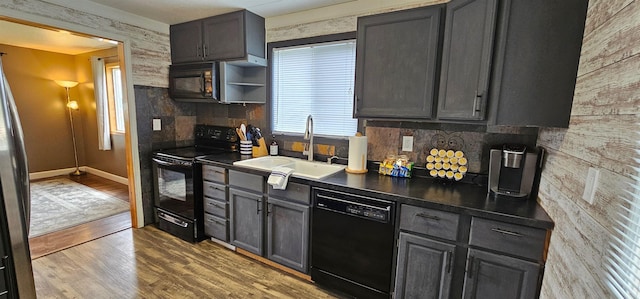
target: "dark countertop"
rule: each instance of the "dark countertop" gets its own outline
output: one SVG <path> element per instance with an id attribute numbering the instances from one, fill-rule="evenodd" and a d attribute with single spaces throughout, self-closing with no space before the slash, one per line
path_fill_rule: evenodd
<path id="1" fill-rule="evenodd" d="M 352 193 L 359 195 L 377 197 L 396 201 L 401 204 L 405 203 L 425 207 L 471 215 L 501 221 L 546 229 L 552 229 L 554 225 L 553 221 L 535 199 L 494 198 L 488 195 L 486 186 L 471 183 L 457 182 L 443 183 L 442 181 L 430 178 L 400 178 L 381 175 L 371 169 L 367 174 L 351 174 L 343 171 L 319 180 L 309 180 L 291 177 L 290 180 L 307 183 L 312 186 Z M 268 172 L 261 171 L 233 165 L 233 162 L 251 158 L 247 156 L 242 156 L 236 153 L 230 153 L 205 157 L 198 160 L 232 169 L 240 169 L 246 172 L 268 176 Z"/>

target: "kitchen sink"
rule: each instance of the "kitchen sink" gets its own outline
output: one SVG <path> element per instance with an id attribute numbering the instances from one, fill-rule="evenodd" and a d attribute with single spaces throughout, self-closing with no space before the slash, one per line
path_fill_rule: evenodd
<path id="1" fill-rule="evenodd" d="M 301 159 L 288 157 L 276 156 L 264 156 L 245 160 L 237 161 L 233 163 L 235 165 L 259 170 L 270 171 L 274 168 L 280 166 L 286 167 L 294 169 L 292 176 L 311 179 L 320 179 L 338 172 L 344 170 L 345 166 L 343 165 L 330 164 L 319 162 L 313 162 Z"/>

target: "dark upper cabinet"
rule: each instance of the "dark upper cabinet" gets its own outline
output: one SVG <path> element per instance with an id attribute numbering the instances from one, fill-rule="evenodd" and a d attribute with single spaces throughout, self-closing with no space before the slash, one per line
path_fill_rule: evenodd
<path id="1" fill-rule="evenodd" d="M 434 104 L 440 32 L 441 15 L 444 5 L 437 5 L 358 18 L 354 116 L 362 118 L 394 118 L 431 119 Z"/>
<path id="2" fill-rule="evenodd" d="M 535 1 L 525 0 L 454 0 L 446 4 L 442 44 L 438 45 L 436 27 L 429 27 L 431 31 L 424 30 L 426 24 L 439 24 L 439 11 L 442 5 L 359 18 L 356 78 L 355 118 L 411 119 L 427 121 L 520 126 L 568 127 L 573 99 L 588 3 L 583 0 L 568 0 L 564 1 L 546 0 Z M 425 16 L 421 25 L 411 13 L 426 12 L 434 8 L 430 17 Z M 431 57 L 437 57 L 440 49 L 443 56 L 432 65 Z M 432 107 L 437 107 L 436 113 L 431 112 Z M 438 85 L 434 94 L 434 82 Z"/>
<path id="3" fill-rule="evenodd" d="M 173 63 L 198 61 L 202 61 L 202 44 L 201 40 L 202 34 L 202 28 L 201 21 L 193 21 L 170 26 L 170 35 L 171 59 Z"/>
<path id="4" fill-rule="evenodd" d="M 500 125 L 568 127 L 574 93 L 588 3 L 583 0 L 544 1 L 513 0 L 500 2 L 501 16 L 497 25 L 493 73 L 489 92 L 491 109 L 490 123 Z"/>
<path id="5" fill-rule="evenodd" d="M 265 58 L 265 27 L 264 18 L 245 10 L 234 12 L 170 26 L 171 57 L 173 63 L 181 63 L 205 61 L 245 60 L 252 56 Z"/>
<path id="6" fill-rule="evenodd" d="M 453 0 L 447 4 L 446 11 L 442 63 L 437 115 L 439 119 L 466 120 L 481 120 L 485 118 L 488 93 L 489 78 L 493 46 L 495 22 L 497 11 L 497 0 Z"/>

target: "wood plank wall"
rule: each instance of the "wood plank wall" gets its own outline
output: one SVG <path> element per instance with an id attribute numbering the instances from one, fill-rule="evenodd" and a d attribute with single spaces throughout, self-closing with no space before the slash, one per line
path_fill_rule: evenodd
<path id="1" fill-rule="evenodd" d="M 130 39 L 133 84 L 156 87 L 168 87 L 168 70 L 170 63 L 170 55 L 169 34 L 147 29 L 120 21 L 70 8 L 41 0 L 27 0 L 23 1 L 0 1 L 0 16 L 12 17 L 23 14 L 32 15 L 39 18 L 43 17 L 51 20 L 49 23 L 70 24 L 78 28 L 87 28 L 94 32 L 103 32 L 124 37 Z"/>
<path id="2" fill-rule="evenodd" d="M 548 159 L 542 174 L 539 198 L 540 202 L 556 223 L 551 239 L 547 265 L 544 276 L 541 298 L 612 298 L 606 283 L 606 260 L 609 243 L 624 198 L 635 182 L 633 176 L 637 174 L 637 152 L 640 128 L 638 116 L 640 108 L 640 0 L 590 0 L 570 125 L 569 129 L 541 129 L 538 144 L 548 149 Z M 593 206 L 581 199 L 589 167 L 601 169 Z"/>

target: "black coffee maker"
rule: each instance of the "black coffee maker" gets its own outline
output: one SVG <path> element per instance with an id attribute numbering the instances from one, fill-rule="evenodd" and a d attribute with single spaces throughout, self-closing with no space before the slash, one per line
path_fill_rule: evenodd
<path id="1" fill-rule="evenodd" d="M 504 144 L 501 149 L 491 149 L 490 154 L 489 177 L 489 193 L 516 198 L 527 198 L 532 192 L 533 185 L 537 174 L 539 157 L 542 153 L 542 150 L 537 148 L 529 149 L 524 145 L 518 144 Z"/>

